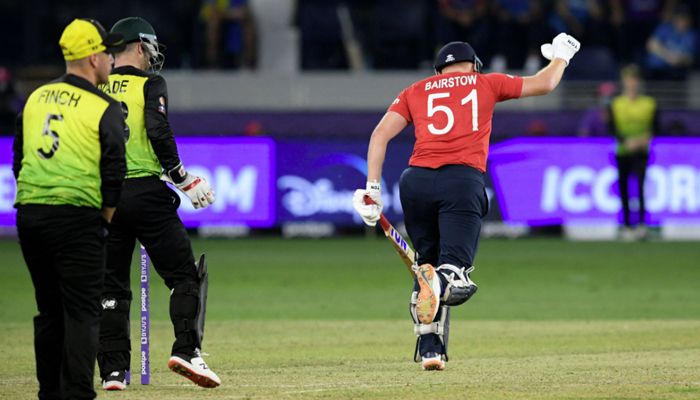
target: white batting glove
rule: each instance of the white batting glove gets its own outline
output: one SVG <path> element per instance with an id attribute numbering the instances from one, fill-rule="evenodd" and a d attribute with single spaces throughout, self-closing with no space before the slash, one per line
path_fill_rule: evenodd
<path id="1" fill-rule="evenodd" d="M 160 179 L 172 184 L 189 197 L 195 209 L 204 208 L 214 203 L 215 197 L 215 193 L 206 180 L 206 179 L 187 173 L 180 162 L 179 166 L 169 171 L 164 171 Z"/>
<path id="2" fill-rule="evenodd" d="M 580 43 L 574 38 L 572 36 L 565 33 L 560 33 L 551 43 L 543 44 L 541 47 L 541 52 L 544 58 L 551 60 L 555 58 L 562 58 L 568 65 L 570 60 L 580 49 Z"/>
<path id="3" fill-rule="evenodd" d="M 383 207 L 383 203 L 381 197 L 381 184 L 374 182 L 367 182 L 366 189 L 359 189 L 355 191 L 353 198 L 353 206 L 363 219 L 366 224 L 370 226 L 375 226 L 381 215 Z M 370 205 L 365 204 L 364 195 L 369 195 L 376 204 Z"/>

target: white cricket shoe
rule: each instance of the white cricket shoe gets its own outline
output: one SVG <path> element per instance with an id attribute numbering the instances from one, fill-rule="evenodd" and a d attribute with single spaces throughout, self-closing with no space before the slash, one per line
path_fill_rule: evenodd
<path id="1" fill-rule="evenodd" d="M 189 379 L 196 384 L 202 387 L 209 388 L 215 388 L 221 384 L 220 378 L 212 371 L 209 368 L 201 356 L 201 352 L 199 349 L 195 349 L 194 357 L 181 354 L 174 355 L 169 359 L 168 367 L 173 371 Z"/>
<path id="2" fill-rule="evenodd" d="M 114 371 L 108 375 L 103 381 L 103 390 L 125 390 L 127 386 L 126 379 L 126 371 Z"/>
<path id="3" fill-rule="evenodd" d="M 431 264 L 423 264 L 416 270 L 416 278 L 420 288 L 417 298 L 416 313 L 418 320 L 423 324 L 428 325 L 432 323 L 439 306 L 439 301 L 441 293 L 440 280 L 434 268 Z"/>
<path id="4" fill-rule="evenodd" d="M 422 366 L 423 370 L 438 370 L 440 371 L 445 369 L 445 363 L 443 359 L 441 354 L 430 352 L 428 353 L 425 353 L 422 357 Z"/>

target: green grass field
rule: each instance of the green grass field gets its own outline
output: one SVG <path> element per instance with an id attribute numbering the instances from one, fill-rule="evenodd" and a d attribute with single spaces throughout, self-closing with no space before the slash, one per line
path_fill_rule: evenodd
<path id="1" fill-rule="evenodd" d="M 256 239 L 194 241 L 195 253 L 207 253 L 210 272 L 210 289 L 204 350 L 212 355 L 205 359 L 222 380 L 222 386 L 213 390 L 200 389 L 166 368 L 173 337 L 167 309 L 168 291 L 152 271 L 151 386 L 140 386 L 137 373 L 126 393 L 107 393 L 98 388 L 99 399 L 278 398 L 487 399 L 700 399 L 700 245 L 696 243 L 573 243 L 555 239 L 483 240 L 472 277 L 479 287 L 477 295 L 463 306 L 453 308 L 449 361 L 444 372 L 423 372 L 412 359 L 415 338 L 408 310 L 411 282 L 403 264 L 385 239 L 289 240 L 264 238 Z M 17 243 L 0 242 L 3 258 L 0 279 L 0 399 L 35 399 L 38 386 L 34 373 L 32 317 L 36 314 L 33 289 Z M 134 357 L 132 368 L 138 372 L 138 357 Z M 132 275 L 138 274 L 135 256 Z"/>

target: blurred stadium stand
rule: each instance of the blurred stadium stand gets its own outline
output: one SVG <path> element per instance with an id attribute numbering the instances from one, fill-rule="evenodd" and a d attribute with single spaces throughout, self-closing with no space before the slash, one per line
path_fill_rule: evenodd
<path id="1" fill-rule="evenodd" d="M 631 61 L 644 62 L 646 40 L 660 22 L 671 21 L 675 7 L 682 3 L 693 21 L 698 14 L 700 0 L 648 0 L 655 12 L 639 13 L 637 1 L 591 0 L 583 11 L 577 2 L 565 0 L 173 0 L 116 0 L 104 3 L 85 0 L 59 2 L 44 0 L 4 0 L 0 5 L 0 32 L 16 40 L 7 40 L 0 50 L 0 66 L 5 68 L 0 80 L 1 135 L 11 134 L 10 116 L 21 109 L 22 101 L 37 86 L 62 74 L 63 64 L 57 42 L 63 27 L 76 17 L 94 17 L 108 27 L 122 17 L 139 15 L 153 23 L 161 41 L 168 45 L 164 75 L 168 79 L 173 117 L 186 119 L 203 112 L 223 118 L 252 112 L 313 114 L 315 118 L 327 111 L 331 120 L 340 113 L 368 113 L 376 118 L 403 88 L 432 74 L 432 59 L 436 50 L 447 40 L 466 40 L 474 43 L 489 69 L 492 59 L 501 57 L 497 69 L 520 75 L 530 74 L 534 64 L 524 60 L 532 51 L 533 36 L 538 44 L 551 38 L 558 26 L 581 34 L 583 49 L 572 61 L 561 87 L 549 96 L 502 103 L 497 109 L 499 113 L 535 111 L 556 119 L 537 126 L 514 125 L 512 135 L 575 134 L 575 129 L 565 132 L 555 123 L 567 127 L 576 125 L 562 120 L 579 118 L 582 111 L 596 104 L 596 90 L 601 81 L 617 81 L 619 68 Z M 665 118 L 675 112 L 669 133 L 696 135 L 700 130 L 692 115 L 681 111 L 700 109 L 700 73 L 695 62 L 684 81 L 647 81 L 646 92 L 657 99 Z M 219 45 L 252 52 L 251 61 L 224 65 L 206 63 L 207 35 L 202 33 L 212 12 L 209 6 L 238 16 L 243 8 L 254 27 L 253 49 L 243 49 L 249 44 L 236 29 L 221 28 Z M 262 129 L 273 136 L 279 132 L 262 121 Z M 360 123 L 356 135 L 367 135 L 369 126 Z M 325 131 L 329 136 L 352 129 L 347 125 L 335 131 Z M 211 129 L 219 134 L 242 134 L 228 129 Z M 178 129 L 178 134 L 200 134 L 199 130 Z M 503 44 L 503 32 L 521 32 L 509 38 Z M 240 23 L 233 16 L 223 26 Z M 545 61 L 537 55 L 535 64 Z M 568 111 L 555 118 L 556 111 Z"/>
<path id="2" fill-rule="evenodd" d="M 177 136 L 204 136 L 217 138 L 182 138 L 191 144 L 199 140 L 257 141 L 270 148 L 271 159 L 259 160 L 260 172 L 275 164 L 279 180 L 261 189 L 247 188 L 244 168 L 227 164 L 230 154 L 206 158 L 199 167 L 217 186 L 217 210 L 240 222 L 232 226 L 214 226 L 230 235 L 248 234 L 250 229 L 235 218 L 243 193 L 268 194 L 278 200 L 261 206 L 274 227 L 323 231 L 330 220 L 338 227 L 365 228 L 343 201 L 363 178 L 356 164 L 364 159 L 368 137 L 397 94 L 406 87 L 433 74 L 433 56 L 444 43 L 461 39 L 474 45 L 488 71 L 530 76 L 544 65 L 538 47 L 563 29 L 581 39 L 583 49 L 572 61 L 559 88 L 547 96 L 499 103 L 492 126 L 492 144 L 521 136 L 550 136 L 541 141 L 556 145 L 559 136 L 576 136 L 583 116 L 598 105 L 601 82 L 617 82 L 620 68 L 634 61 L 644 69 L 650 36 L 669 47 L 668 32 L 690 43 L 696 43 L 700 0 L 162 0 L 62 1 L 38 0 L 1 0 L 0 5 L 0 32 L 6 39 L 0 49 L 0 136 L 12 136 L 14 118 L 33 89 L 63 74 L 64 66 L 58 43 L 62 30 L 73 18 L 94 17 L 108 28 L 121 18 L 137 15 L 150 21 L 167 47 L 164 74 L 169 86 L 170 121 Z M 700 136 L 700 73 L 697 48 L 692 49 L 693 65 L 684 62 L 670 68 L 675 81 L 647 80 L 644 91 L 658 100 L 661 111 L 659 136 Z M 657 223 L 674 227 L 672 217 L 700 232 L 696 214 L 700 206 L 698 169 L 691 153 L 659 162 L 653 178 L 669 187 L 657 190 Z M 391 157 L 400 161 L 386 165 L 388 205 L 393 194 L 392 219 L 401 220 L 396 182 L 412 151 L 412 126 L 390 145 Z M 492 208 L 484 234 L 498 236 L 519 236 L 530 233 L 530 227 L 503 225 L 499 199 L 487 174 Z M 693 22 L 693 28 L 683 32 L 671 27 L 678 3 Z M 693 150 L 698 144 L 696 138 L 669 138 L 681 142 L 663 151 Z M 13 224 L 11 196 L 0 196 L 0 214 Z M 599 138 L 566 138 L 577 143 L 600 143 L 604 155 L 613 139 Z M 6 162 L 0 191 L 12 193 L 14 181 Z M 563 201 L 573 195 L 556 186 L 547 190 Z M 603 216 L 615 236 L 615 213 Z M 274 138 L 224 138 L 220 136 L 268 136 Z M 554 168 L 567 163 L 567 158 L 551 161 Z M 597 168 L 596 180 L 606 178 L 604 169 Z M 545 232 L 547 227 L 535 226 L 531 232 Z"/>

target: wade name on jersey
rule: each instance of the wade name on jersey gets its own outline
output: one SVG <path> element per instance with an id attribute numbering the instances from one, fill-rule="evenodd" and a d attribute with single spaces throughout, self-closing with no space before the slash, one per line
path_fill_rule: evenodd
<path id="1" fill-rule="evenodd" d="M 462 86 L 476 85 L 478 75 L 474 75 L 468 75 L 439 79 L 432 82 L 428 81 L 425 86 L 426 91 L 430 90 L 450 88 Z"/>
<path id="2" fill-rule="evenodd" d="M 109 94 L 120 93 L 125 93 L 129 82 L 128 78 L 123 80 L 115 80 L 108 84 L 102 84 L 97 87 L 104 92 Z"/>

